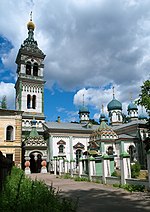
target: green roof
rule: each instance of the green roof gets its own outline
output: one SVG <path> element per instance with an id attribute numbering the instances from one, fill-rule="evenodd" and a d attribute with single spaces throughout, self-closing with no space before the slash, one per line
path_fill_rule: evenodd
<path id="1" fill-rule="evenodd" d="M 112 101 L 108 103 L 110 104 L 107 105 L 108 111 L 115 109 L 123 110 L 122 109 L 122 105 L 119 101 L 115 99 L 115 96 Z"/>

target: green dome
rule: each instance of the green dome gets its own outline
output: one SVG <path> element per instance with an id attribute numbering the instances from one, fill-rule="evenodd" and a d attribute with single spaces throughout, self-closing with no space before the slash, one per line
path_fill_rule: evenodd
<path id="1" fill-rule="evenodd" d="M 100 122 L 104 120 L 104 121 L 108 121 L 108 119 L 104 113 L 101 113 L 99 120 Z"/>
<path id="2" fill-rule="evenodd" d="M 111 102 L 109 102 L 108 106 L 107 104 L 108 111 L 116 109 L 121 110 L 122 110 L 122 105 L 119 101 L 114 98 L 113 99 Z"/>
<path id="3" fill-rule="evenodd" d="M 141 113 L 138 118 L 139 118 L 139 120 L 147 119 L 148 118 L 146 114 L 142 113 Z"/>
<path id="4" fill-rule="evenodd" d="M 135 105 L 132 101 L 128 106 L 128 110 L 138 110 L 137 105 Z"/>
<path id="5" fill-rule="evenodd" d="M 90 113 L 88 109 L 89 108 L 85 106 L 81 106 L 79 110 L 79 113 Z"/>

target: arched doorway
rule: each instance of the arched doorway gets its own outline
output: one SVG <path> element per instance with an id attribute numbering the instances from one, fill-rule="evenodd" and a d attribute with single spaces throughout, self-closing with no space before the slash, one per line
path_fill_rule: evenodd
<path id="1" fill-rule="evenodd" d="M 42 165 L 41 167 L 42 158 L 42 154 L 39 152 L 32 152 L 30 155 L 30 167 L 31 173 L 40 173 L 41 171 L 41 169 Z"/>

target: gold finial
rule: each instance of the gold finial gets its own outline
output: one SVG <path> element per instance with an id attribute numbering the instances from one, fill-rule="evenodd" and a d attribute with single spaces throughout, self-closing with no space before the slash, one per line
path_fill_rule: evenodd
<path id="1" fill-rule="evenodd" d="M 113 89 L 113 100 L 115 97 L 114 85 L 112 89 Z"/>
<path id="2" fill-rule="evenodd" d="M 28 31 L 30 29 L 34 30 L 35 28 L 35 26 L 33 22 L 32 21 L 32 12 L 31 10 L 30 16 L 30 20 L 27 25 Z"/>

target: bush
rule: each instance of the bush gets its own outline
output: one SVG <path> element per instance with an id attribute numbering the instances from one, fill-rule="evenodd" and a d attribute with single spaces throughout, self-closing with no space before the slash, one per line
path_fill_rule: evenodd
<path id="1" fill-rule="evenodd" d="M 131 165 L 131 177 L 133 178 L 137 178 L 139 176 L 141 167 L 139 163 L 137 161 L 135 164 Z"/>
<path id="2" fill-rule="evenodd" d="M 15 212 L 31 212 L 29 211 L 36 212 L 46 212 L 50 211 L 57 212 L 61 211 L 62 212 L 67 212 L 65 211 L 71 212 L 76 211 L 77 205 L 78 204 L 69 199 L 62 198 L 59 196 L 59 192 L 54 190 L 56 189 L 51 186 L 49 188 L 45 183 L 41 181 L 35 180 L 34 181 L 27 177 L 25 175 L 23 171 L 15 167 L 13 167 L 12 171 L 10 176 L 8 176 L 4 185 L 1 193 L 0 194 L 0 200 L 1 204 L 0 207 L 0 211 Z"/>
<path id="3" fill-rule="evenodd" d="M 113 184 L 113 187 L 122 188 L 130 192 L 144 192 L 145 188 L 145 186 L 143 185 L 131 185 L 127 184 L 123 185 L 119 184 Z"/>

